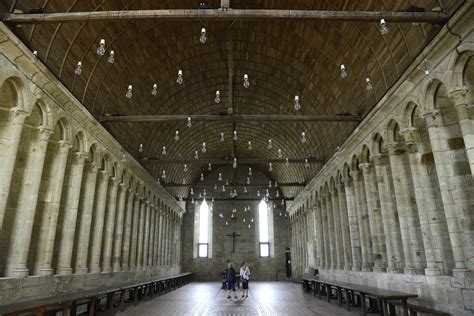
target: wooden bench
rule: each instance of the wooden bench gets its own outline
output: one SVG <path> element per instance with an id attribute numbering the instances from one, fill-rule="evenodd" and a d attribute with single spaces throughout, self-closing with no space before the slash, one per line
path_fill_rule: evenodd
<path id="1" fill-rule="evenodd" d="M 449 316 L 450 314 L 445 312 L 439 311 L 422 306 L 420 306 L 412 304 L 408 304 L 409 315 L 412 316 L 418 316 L 419 314 L 426 315 L 434 315 L 445 316 Z M 390 307 L 390 312 L 391 314 L 395 314 L 395 306 L 400 306 L 400 304 L 396 302 L 389 303 Z"/>

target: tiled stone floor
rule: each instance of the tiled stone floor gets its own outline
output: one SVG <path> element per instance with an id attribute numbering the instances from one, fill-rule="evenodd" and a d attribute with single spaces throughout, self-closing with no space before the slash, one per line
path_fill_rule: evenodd
<path id="1" fill-rule="evenodd" d="M 241 292 L 237 291 L 238 299 L 227 299 L 226 291 L 220 290 L 220 283 L 203 283 L 195 282 L 147 302 L 141 303 L 137 306 L 128 308 L 125 312 L 117 314 L 122 316 L 129 315 L 137 316 L 152 315 L 225 315 L 233 316 L 254 315 L 322 315 L 326 316 L 333 315 L 358 315 L 358 310 L 351 313 L 333 303 L 330 304 L 311 295 L 303 292 L 299 284 L 284 282 L 254 282 L 250 284 L 249 298 L 241 299 Z"/>

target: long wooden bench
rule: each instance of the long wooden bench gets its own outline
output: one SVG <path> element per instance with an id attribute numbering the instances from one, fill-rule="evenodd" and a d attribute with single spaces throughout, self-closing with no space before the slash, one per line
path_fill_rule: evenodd
<path id="1" fill-rule="evenodd" d="M 183 273 L 178 275 L 162 278 L 136 284 L 127 285 L 122 287 L 110 287 L 100 291 L 88 291 L 71 295 L 64 295 L 53 298 L 24 303 L 19 303 L 0 307 L 0 314 L 7 316 L 33 315 L 37 316 L 52 315 L 62 312 L 62 315 L 68 315 L 72 316 L 81 315 L 113 315 L 117 310 L 124 311 L 127 307 L 136 305 L 141 301 L 150 300 L 156 295 L 160 295 L 182 286 L 192 281 L 194 273 Z"/>

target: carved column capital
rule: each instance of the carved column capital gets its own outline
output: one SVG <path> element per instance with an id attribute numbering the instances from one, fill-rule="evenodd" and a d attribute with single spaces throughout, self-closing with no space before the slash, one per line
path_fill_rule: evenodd
<path id="1" fill-rule="evenodd" d="M 388 155 L 384 153 L 380 153 L 372 155 L 372 158 L 374 162 L 375 167 L 376 166 L 384 166 L 389 164 L 388 157 Z"/>
<path id="2" fill-rule="evenodd" d="M 344 186 L 349 187 L 351 184 L 353 180 L 351 177 L 344 177 L 341 179 L 344 185 Z"/>
<path id="3" fill-rule="evenodd" d="M 457 87 L 452 89 L 448 92 L 448 94 L 450 99 L 454 102 L 455 106 L 466 104 L 468 103 L 467 100 L 466 96 L 468 95 L 468 91 L 467 87 Z"/>
<path id="4" fill-rule="evenodd" d="M 23 123 L 25 119 L 29 114 L 28 112 L 24 110 L 17 107 L 13 107 L 10 111 L 11 111 L 11 122 L 15 124 L 19 124 Z"/>
<path id="5" fill-rule="evenodd" d="M 395 155 L 399 155 L 404 153 L 405 151 L 402 143 L 394 141 L 390 142 L 387 142 L 385 145 L 386 149 L 387 149 L 390 156 Z"/>
<path id="6" fill-rule="evenodd" d="M 443 119 L 440 110 L 436 109 L 431 109 L 433 110 L 429 110 L 422 113 L 422 116 L 426 122 L 427 126 L 430 127 L 440 127 L 444 125 Z"/>
<path id="7" fill-rule="evenodd" d="M 400 134 L 404 137 L 407 148 L 409 153 L 413 153 L 417 151 L 416 137 L 417 133 L 417 129 L 413 127 L 409 127 L 400 131 Z"/>
<path id="8" fill-rule="evenodd" d="M 89 154 L 85 152 L 77 151 L 78 152 L 74 152 L 73 157 L 73 163 L 76 164 L 84 164 L 86 159 L 89 157 Z"/>
<path id="9" fill-rule="evenodd" d="M 37 129 L 38 133 L 38 140 L 41 141 L 49 141 L 50 138 L 54 131 L 51 128 L 43 126 L 41 126 Z"/>
<path id="10" fill-rule="evenodd" d="M 361 169 L 363 174 L 366 174 L 370 172 L 372 168 L 372 164 L 368 162 L 364 163 L 360 163 L 359 165 L 360 170 Z"/>
<path id="11" fill-rule="evenodd" d="M 119 184 L 119 189 L 121 192 L 125 192 L 129 191 L 129 187 L 127 183 L 123 183 L 123 182 Z"/>
<path id="12" fill-rule="evenodd" d="M 350 174 L 354 181 L 357 181 L 359 178 L 361 174 L 361 171 L 357 170 L 352 170 L 351 169 Z"/>
<path id="13" fill-rule="evenodd" d="M 59 142 L 58 140 L 59 152 L 62 154 L 67 154 L 72 146 L 71 142 L 64 140 L 60 140 Z"/>

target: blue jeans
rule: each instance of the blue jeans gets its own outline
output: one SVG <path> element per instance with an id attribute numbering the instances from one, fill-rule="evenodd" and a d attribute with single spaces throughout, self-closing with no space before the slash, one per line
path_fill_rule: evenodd
<path id="1" fill-rule="evenodd" d="M 236 291 L 235 288 L 235 282 L 233 281 L 227 281 L 227 289 L 229 290 L 233 290 L 234 292 Z"/>

